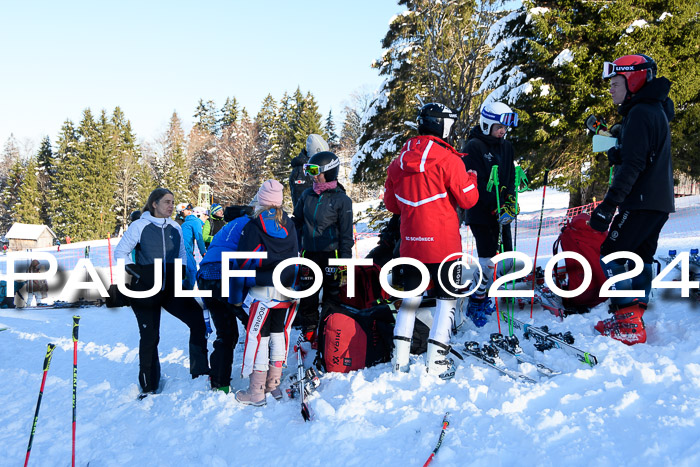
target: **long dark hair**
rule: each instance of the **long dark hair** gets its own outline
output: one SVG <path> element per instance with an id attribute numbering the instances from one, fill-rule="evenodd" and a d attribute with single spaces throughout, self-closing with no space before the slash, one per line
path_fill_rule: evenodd
<path id="1" fill-rule="evenodd" d="M 172 192 L 165 188 L 159 187 L 152 191 L 147 200 L 142 210 L 142 212 L 148 211 L 152 215 L 154 215 L 154 209 L 152 204 L 160 201 L 165 195 L 169 194 L 174 196 Z"/>

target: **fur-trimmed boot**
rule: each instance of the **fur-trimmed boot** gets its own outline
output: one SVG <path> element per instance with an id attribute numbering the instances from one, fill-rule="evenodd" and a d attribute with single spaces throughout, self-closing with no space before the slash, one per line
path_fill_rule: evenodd
<path id="1" fill-rule="evenodd" d="M 281 379 L 283 371 L 283 361 L 277 361 L 275 362 L 270 362 L 270 366 L 267 375 L 266 382 L 265 393 L 269 393 L 277 400 L 281 400 L 283 396 L 281 389 L 279 387 L 281 383 Z"/>
<path id="2" fill-rule="evenodd" d="M 260 371 L 254 370 L 248 379 L 250 379 L 249 388 L 247 391 L 238 391 L 235 396 L 236 400 L 241 403 L 246 405 L 261 406 L 266 405 L 266 400 L 265 389 L 266 385 L 267 371 Z"/>

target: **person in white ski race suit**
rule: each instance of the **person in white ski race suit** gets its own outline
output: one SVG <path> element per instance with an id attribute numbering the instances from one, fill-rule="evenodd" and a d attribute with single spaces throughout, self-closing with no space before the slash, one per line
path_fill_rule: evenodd
<path id="1" fill-rule="evenodd" d="M 428 341 L 426 365 L 428 373 L 448 379 L 454 376 L 454 364 L 449 355 L 450 334 L 456 306 L 456 288 L 451 285 L 448 276 L 451 264 L 460 259 L 458 255 L 462 253 L 459 218 L 456 211 L 457 205 L 466 210 L 475 205 L 478 199 L 476 173 L 465 171 L 460 155 L 446 140 L 458 115 L 443 104 L 431 103 L 423 106 L 417 119 L 419 136 L 412 137 L 402 147 L 399 157 L 392 161 L 388 168 L 385 186 L 384 203 L 390 212 L 401 215 L 400 226 L 401 235 L 400 256 L 418 260 L 426 266 L 437 292 L 437 305 Z M 421 295 L 403 299 L 399 310 L 394 331 L 394 346 L 391 363 L 394 371 L 408 371 L 410 350 L 416 311 L 421 302 Z M 404 291 L 416 290 L 421 282 L 421 272 L 414 266 L 404 265 Z M 461 281 L 461 267 L 453 268 L 453 278 L 458 285 Z M 440 267 L 441 263 L 451 254 L 452 257 Z"/>

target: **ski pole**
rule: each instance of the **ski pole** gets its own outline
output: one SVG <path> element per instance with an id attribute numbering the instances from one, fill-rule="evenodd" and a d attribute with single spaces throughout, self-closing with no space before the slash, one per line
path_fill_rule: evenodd
<path id="1" fill-rule="evenodd" d="M 500 186 L 498 172 L 498 165 L 493 165 L 491 171 L 488 184 L 487 185 L 487 191 L 491 192 L 495 185 L 496 191 L 498 225 L 499 230 L 497 246 L 497 252 L 495 253 L 503 252 L 502 235 L 502 224 L 500 224 L 500 217 L 501 213 L 500 202 Z M 501 332 L 500 325 L 500 313 L 498 297 L 495 297 L 495 306 L 498 319 L 498 325 L 499 333 Z M 494 282 L 497 277 L 497 263 L 494 266 Z"/>
<path id="2" fill-rule="evenodd" d="M 545 203 L 545 198 L 548 176 L 549 169 L 545 169 L 542 201 L 540 215 L 537 238 L 536 244 L 536 248 L 533 267 L 533 283 L 532 285 L 533 295 L 531 299 L 531 312 L 530 317 L 532 320 L 534 305 L 534 293 L 536 281 L 537 280 L 536 275 L 536 265 L 538 253 L 539 244 L 543 219 L 543 215 Z"/>
<path id="3" fill-rule="evenodd" d="M 443 419 L 442 426 L 442 430 L 437 444 L 430 456 L 425 463 L 423 467 L 427 467 L 430 464 L 440 448 L 446 432 L 446 430 L 449 425 L 449 412 L 446 413 Z"/>
<path id="4" fill-rule="evenodd" d="M 76 401 L 77 379 L 77 349 L 79 325 L 80 316 L 73 316 L 73 329 L 72 336 L 74 345 L 73 364 L 73 386 L 72 409 L 72 466 L 75 467 L 75 456 L 76 434 Z"/>
<path id="5" fill-rule="evenodd" d="M 43 365 L 43 375 L 39 394 L 34 417 L 24 464 L 25 467 L 27 466 L 32 446 L 34 436 L 38 419 L 39 412 L 45 384 L 47 374 L 50 364 L 55 346 L 55 344 L 49 343 L 47 349 Z"/>
<path id="6" fill-rule="evenodd" d="M 520 210 L 519 207 L 519 193 L 527 191 L 529 189 L 528 184 L 529 182 L 523 169 L 519 166 L 517 166 L 515 172 L 515 208 L 514 212 L 515 216 L 515 232 L 513 244 L 513 251 L 517 251 L 518 215 Z M 509 329 L 509 336 L 512 336 L 514 332 L 512 318 L 514 318 L 515 304 L 515 298 L 511 298 L 512 307 L 510 310 Z M 512 280 L 512 287 L 515 291 L 515 280 Z"/>

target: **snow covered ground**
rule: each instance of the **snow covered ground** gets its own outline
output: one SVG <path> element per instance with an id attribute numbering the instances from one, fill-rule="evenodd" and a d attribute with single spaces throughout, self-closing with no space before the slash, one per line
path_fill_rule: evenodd
<path id="1" fill-rule="evenodd" d="M 159 347 L 165 386 L 161 394 L 137 401 L 138 339 L 137 323 L 130 309 L 87 308 L 75 310 L 0 310 L 0 350 L 0 465 L 20 465 L 24 459 L 42 375 L 42 363 L 48 342 L 57 344 L 47 380 L 29 463 L 42 466 L 69 465 L 71 456 L 72 378 L 72 314 L 81 314 L 78 354 L 76 465 L 86 466 L 157 465 L 257 466 L 262 465 L 308 466 L 321 465 L 422 465 L 436 444 L 445 412 L 450 411 L 450 424 L 442 446 L 434 461 L 434 466 L 495 465 L 698 466 L 700 457 L 700 305 L 674 291 L 656 295 L 652 306 L 645 316 L 649 342 L 631 347 L 596 334 L 592 325 L 607 315 L 603 304 L 586 315 L 571 316 L 562 321 L 536 307 L 533 323 L 556 331 L 572 331 L 578 347 L 596 355 L 600 364 L 591 368 L 558 350 L 536 352 L 531 342 L 520 339 L 525 352 L 564 372 L 550 379 L 539 376 L 531 364 L 519 367 L 539 383 L 518 383 L 470 359 L 461 362 L 455 378 L 447 383 L 425 373 L 421 357 L 413 357 L 409 374 L 392 374 L 388 363 L 349 374 L 327 374 L 310 400 L 313 421 L 303 422 L 297 400 L 269 401 L 265 408 L 252 408 L 237 404 L 232 395 L 209 391 L 205 379 L 190 380 L 186 325 L 163 312 Z M 700 216 L 693 219 L 694 231 L 672 230 L 661 239 L 660 255 L 671 246 L 683 251 L 700 244 Z M 466 340 L 486 341 L 498 328 L 495 319 L 479 330 L 468 322 L 453 340 L 458 350 Z M 240 380 L 241 348 L 236 349 L 233 388 L 247 388 L 247 381 Z M 566 207 L 566 201 L 553 196 L 551 210 Z M 523 212 L 539 210 L 541 199 L 534 194 L 534 207 Z M 529 310 L 515 313 L 520 320 L 529 320 Z M 296 361 L 292 355 L 285 376 L 293 371 Z M 507 365 L 517 369 L 516 363 L 504 356 Z M 370 238 L 359 249 L 368 252 Z"/>

